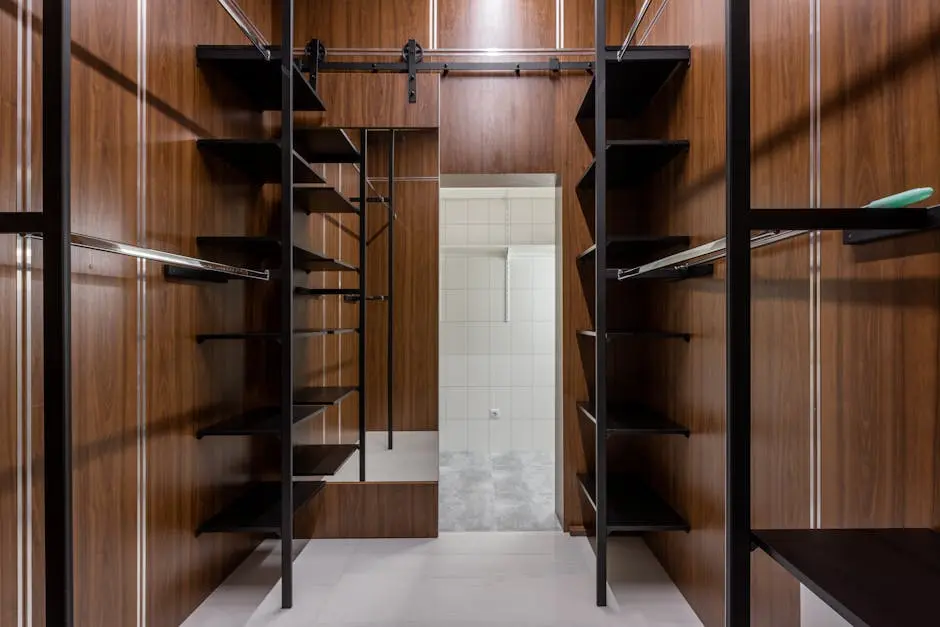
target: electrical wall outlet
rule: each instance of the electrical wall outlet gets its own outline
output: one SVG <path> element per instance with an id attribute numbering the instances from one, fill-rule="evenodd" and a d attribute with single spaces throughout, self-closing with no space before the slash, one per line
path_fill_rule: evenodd
<path id="1" fill-rule="evenodd" d="M 500 416 L 500 409 L 498 408 L 491 408 L 490 411 L 490 418 L 494 420 L 499 418 Z"/>

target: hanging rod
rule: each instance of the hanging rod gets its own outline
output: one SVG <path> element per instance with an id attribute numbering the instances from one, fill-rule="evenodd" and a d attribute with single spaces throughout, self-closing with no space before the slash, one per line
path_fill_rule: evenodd
<path id="1" fill-rule="evenodd" d="M 173 266 L 215 272 L 235 277 L 263 280 L 269 280 L 271 274 L 266 270 L 253 270 L 152 249 L 139 247 L 124 243 L 113 241 L 72 232 L 70 236 L 71 245 L 78 247 L 154 261 Z M 26 237 L 42 240 L 42 235 L 37 234 L 26 234 Z"/>
<path id="2" fill-rule="evenodd" d="M 656 271 L 665 269 L 682 270 L 725 258 L 727 251 L 726 237 L 717 240 L 652 262 L 632 269 L 618 269 L 618 280 L 632 279 Z M 809 230 L 782 230 L 778 231 L 766 231 L 753 236 L 750 241 L 750 249 L 756 249 L 807 234 Z"/>
<path id="3" fill-rule="evenodd" d="M 250 19 L 239 6 L 236 0 L 218 0 L 218 2 L 226 11 L 266 61 L 271 61 L 270 43 L 259 29 Z"/>
<path id="4" fill-rule="evenodd" d="M 617 55 L 617 61 L 621 62 L 624 55 L 627 49 L 630 45 L 635 37 L 640 25 L 646 14 L 651 4 L 652 0 L 645 0 L 632 25 Z"/>

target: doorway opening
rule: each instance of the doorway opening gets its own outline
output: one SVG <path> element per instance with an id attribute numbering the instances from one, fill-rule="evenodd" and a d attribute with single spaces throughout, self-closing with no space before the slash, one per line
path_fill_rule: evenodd
<path id="1" fill-rule="evenodd" d="M 556 369 L 557 302 L 556 215 L 556 183 L 554 175 L 451 175 L 442 177 L 440 205 L 440 336 L 439 421 L 440 426 L 439 531 L 525 531 L 561 529 L 556 514 Z"/>

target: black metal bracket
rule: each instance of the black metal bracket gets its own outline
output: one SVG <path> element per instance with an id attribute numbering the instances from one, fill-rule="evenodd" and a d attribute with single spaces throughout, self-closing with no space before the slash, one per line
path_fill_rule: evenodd
<path id="1" fill-rule="evenodd" d="M 309 41 L 304 49 L 304 54 L 301 60 L 301 70 L 310 74 L 310 83 L 315 91 L 317 90 L 317 81 L 319 73 L 319 66 L 326 58 L 327 54 L 327 50 L 324 44 L 318 39 L 314 38 Z"/>
<path id="2" fill-rule="evenodd" d="M 408 79 L 408 102 L 411 104 L 416 103 L 417 87 L 416 80 L 417 70 L 416 66 L 418 61 L 417 57 L 418 53 L 418 45 L 415 39 L 409 39 L 405 47 L 404 52 L 405 60 L 407 65 Z"/>

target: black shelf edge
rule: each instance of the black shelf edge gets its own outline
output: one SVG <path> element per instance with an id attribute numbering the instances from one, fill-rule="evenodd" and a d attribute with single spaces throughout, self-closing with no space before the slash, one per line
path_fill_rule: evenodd
<path id="1" fill-rule="evenodd" d="M 635 276 L 626 277 L 622 282 L 652 280 L 679 281 L 689 279 L 711 277 L 714 273 L 714 264 L 702 264 L 681 268 L 665 268 Z M 606 273 L 608 280 L 619 281 L 618 276 L 619 269 L 608 269 Z"/>
<path id="2" fill-rule="evenodd" d="M 661 89 L 684 67 L 688 67 L 691 62 L 691 49 L 686 46 L 635 46 L 627 49 L 622 61 L 617 60 L 617 49 L 611 48 L 604 54 L 607 73 L 607 110 L 609 119 L 628 119 L 641 113 Z M 592 122 L 594 118 L 596 86 L 592 79 L 576 116 L 579 125 Z"/>
<path id="3" fill-rule="evenodd" d="M 607 476 L 607 534 L 665 531 L 689 531 L 689 524 L 663 500 L 638 479 L 629 475 L 611 474 Z M 596 486 L 593 476 L 586 474 L 579 474 L 578 479 L 583 492 L 596 510 Z"/>
<path id="4" fill-rule="evenodd" d="M 933 215 L 924 209 L 901 208 L 897 209 L 826 208 L 812 209 L 805 208 L 771 209 L 753 208 L 747 219 L 752 230 L 921 230 L 932 228 L 935 219 Z"/>
<path id="5" fill-rule="evenodd" d="M 359 288 L 318 288 L 298 287 L 300 286 L 294 288 L 294 294 L 298 296 L 320 297 L 334 295 L 349 296 L 358 295 L 360 291 Z"/>
<path id="6" fill-rule="evenodd" d="M 613 235 L 607 237 L 607 255 L 608 265 L 612 267 L 619 267 L 641 265 L 651 260 L 652 257 L 661 256 L 686 249 L 690 246 L 691 240 L 690 236 L 674 235 L 665 236 L 645 235 Z M 597 245 L 595 244 L 586 249 L 577 256 L 577 262 L 593 262 L 595 257 Z"/>
<path id="7" fill-rule="evenodd" d="M 689 429 L 642 405 L 610 404 L 607 411 L 606 430 L 608 436 L 623 435 L 680 435 L 690 437 Z M 579 411 L 583 416 L 596 425 L 596 421 L 593 404 L 588 402 L 579 402 L 577 406 Z"/>
<path id="8" fill-rule="evenodd" d="M 686 153 L 691 146 L 688 140 L 608 140 L 607 145 L 608 173 L 607 189 L 621 189 L 638 185 L 680 155 Z M 595 162 L 592 161 L 576 186 L 580 190 L 584 191 L 595 187 Z"/>
<path id="9" fill-rule="evenodd" d="M 247 487 L 243 493 L 202 524 L 197 530 L 196 535 L 207 533 L 248 533 L 279 534 L 281 517 L 280 507 L 281 501 L 281 487 L 279 482 L 260 482 Z M 326 484 L 321 481 L 294 481 L 293 486 L 293 503 L 295 511 L 317 494 Z"/>
<path id="10" fill-rule="evenodd" d="M 294 185 L 293 189 L 294 197 L 294 207 L 295 211 L 309 215 L 317 213 L 346 213 L 359 214 L 359 208 L 333 187 Z"/>
<path id="11" fill-rule="evenodd" d="M 237 280 L 241 277 L 227 275 L 217 272 L 205 270 L 199 270 L 168 265 L 163 265 L 163 271 L 164 279 L 171 282 L 192 283 L 208 283 L 221 284 L 226 283 L 231 279 Z"/>
<path id="12" fill-rule="evenodd" d="M 225 138 L 221 139 L 197 139 L 197 148 L 204 154 L 221 161 L 241 171 L 249 178 L 259 183 L 281 183 L 280 160 L 281 147 L 279 141 L 271 139 L 240 139 Z M 294 150 L 294 183 L 324 184 L 325 180 Z"/>
<path id="13" fill-rule="evenodd" d="M 277 60 L 281 57 L 279 47 L 271 47 L 271 61 L 265 61 L 254 47 L 249 45 L 198 45 L 196 49 L 197 65 L 209 71 L 221 75 L 227 82 L 238 87 L 259 111 L 273 111 L 281 109 L 281 66 Z M 294 77 L 294 111 L 325 111 L 326 108 L 319 95 L 295 61 L 293 65 Z"/>
<path id="14" fill-rule="evenodd" d="M 360 153 L 343 129 L 339 128 L 319 127 L 294 127 L 294 147 L 307 161 L 317 163 L 357 163 L 362 160 Z"/>
<path id="15" fill-rule="evenodd" d="M 638 338 L 679 339 L 689 342 L 691 341 L 691 334 L 685 333 L 651 330 L 607 330 L 606 337 L 608 341 L 618 339 L 635 337 Z M 596 331 L 592 330 L 578 330 L 577 335 L 596 339 L 597 335 Z"/>
<path id="16" fill-rule="evenodd" d="M 298 405 L 320 405 L 325 406 L 334 405 L 338 403 L 354 392 L 358 391 L 358 386 L 329 386 L 325 387 L 305 387 L 294 391 L 294 403 Z"/>
<path id="17" fill-rule="evenodd" d="M 851 229 L 843 231 L 843 245 L 862 245 L 897 238 L 940 228 L 940 204 L 922 210 L 928 217 L 929 226 L 912 229 L 889 229 L 867 230 Z M 881 209 L 877 211 L 894 211 L 890 209 Z"/>
<path id="18" fill-rule="evenodd" d="M 197 343 L 203 343 L 207 341 L 263 339 L 268 340 L 280 340 L 282 334 L 277 331 L 257 331 L 253 332 L 209 333 L 196 335 L 196 339 Z M 296 329 L 292 332 L 294 338 L 310 337 L 315 336 L 338 335 L 353 333 L 358 332 L 358 328 L 327 328 L 323 329 Z"/>
<path id="19" fill-rule="evenodd" d="M 279 238 L 264 236 L 200 236 L 196 238 L 198 246 L 226 252 L 259 263 L 269 263 L 280 259 L 281 244 Z M 319 271 L 346 271 L 357 272 L 358 268 L 342 261 L 330 258 L 297 245 L 293 245 L 294 269 L 310 272 Z"/>
<path id="20" fill-rule="evenodd" d="M 358 449 L 356 444 L 323 444 L 321 445 L 298 445 L 293 447 L 293 476 L 298 477 L 321 476 L 333 476 Z"/>
<path id="21" fill-rule="evenodd" d="M 265 407 L 251 410 L 215 423 L 197 431 L 195 436 L 199 439 L 209 436 L 240 436 L 263 435 L 279 435 L 281 430 L 280 407 Z M 293 410 L 292 422 L 296 424 L 319 414 L 327 409 L 323 406 L 295 406 Z"/>
<path id="22" fill-rule="evenodd" d="M 940 597 L 936 594 L 940 586 L 940 534 L 930 529 L 894 529 L 756 530 L 752 532 L 753 542 L 846 620 L 855 627 L 891 627 L 926 624 L 940 613 Z"/>

